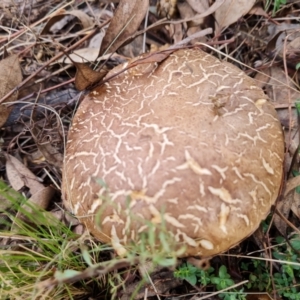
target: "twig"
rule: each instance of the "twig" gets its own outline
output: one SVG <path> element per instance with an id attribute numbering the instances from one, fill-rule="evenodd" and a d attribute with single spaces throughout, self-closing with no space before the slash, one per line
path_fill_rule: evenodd
<path id="1" fill-rule="evenodd" d="M 22 81 L 23 82 L 13 89 L 3 97 L 0 100 L 0 104 L 2 103 L 8 98 L 12 95 L 27 83 L 39 73 L 48 66 L 64 55 L 65 52 L 71 51 L 80 45 L 85 41 L 87 40 L 97 32 L 100 28 L 96 28 L 76 43 L 68 48 L 63 52 L 58 53 L 57 55 L 52 58 L 40 68 L 35 72 L 24 80 Z M 109 22 L 109 20 L 102 24 L 102 26 L 107 25 L 105 24 Z"/>
<path id="2" fill-rule="evenodd" d="M 57 11 L 54 12 L 50 14 L 51 15 L 46 16 L 40 20 L 39 20 L 33 24 L 28 27 L 27 26 L 11 35 L 9 35 L 6 37 L 0 40 L 0 44 L 7 41 L 9 38 L 11 43 L 15 38 L 16 38 L 22 34 L 25 33 L 41 23 L 50 18 L 56 15 L 57 13 Z M 64 7 L 71 6 L 74 2 L 74 0 L 71 2 L 69 2 L 64 5 L 58 9 L 61 9 L 59 10 L 66 8 Z"/>

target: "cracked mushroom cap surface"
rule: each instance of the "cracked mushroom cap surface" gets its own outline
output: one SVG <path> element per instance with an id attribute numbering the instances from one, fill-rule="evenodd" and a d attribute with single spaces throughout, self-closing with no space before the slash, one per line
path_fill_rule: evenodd
<path id="1" fill-rule="evenodd" d="M 148 230 L 148 221 L 158 227 L 163 222 L 177 244 L 187 246 L 183 256 L 194 256 L 209 257 L 225 251 L 237 244 L 256 230 L 262 220 L 266 218 L 279 193 L 283 172 L 284 141 L 280 123 L 277 118 L 276 112 L 264 93 L 244 72 L 231 64 L 221 61 L 199 49 L 177 50 L 160 64 L 154 63 L 141 64 L 128 70 L 91 92 L 82 102 L 75 116 L 69 132 L 63 171 L 63 196 L 66 207 L 72 211 L 96 238 L 117 248 L 139 242 L 140 234 Z M 109 76 L 125 68 L 126 64 L 113 69 Z"/>

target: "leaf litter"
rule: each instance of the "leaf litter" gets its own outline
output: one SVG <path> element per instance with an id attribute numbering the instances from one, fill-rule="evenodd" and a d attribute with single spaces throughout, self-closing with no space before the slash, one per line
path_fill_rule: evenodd
<path id="1" fill-rule="evenodd" d="M 61 207 L 59 191 L 66 135 L 74 113 L 87 89 L 107 81 L 106 72 L 121 62 L 129 61 L 128 68 L 143 63 L 158 63 L 166 58 L 177 46 L 192 46 L 198 43 L 209 45 L 205 49 L 224 59 L 230 59 L 248 74 L 256 79 L 273 103 L 278 113 L 286 135 L 285 179 L 276 208 L 279 213 L 275 214 L 269 226 L 268 236 L 263 232 L 254 236 L 256 243 L 250 250 L 264 251 L 267 259 L 272 238 L 279 233 L 285 237 L 300 225 L 299 166 L 299 94 L 300 30 L 298 19 L 299 4 L 295 2 L 284 3 L 274 12 L 275 3 L 269 1 L 268 7 L 262 2 L 249 1 L 217 0 L 213 3 L 201 0 L 178 1 L 174 0 L 140 1 L 87 1 L 83 3 L 77 1 L 65 2 L 53 0 L 42 6 L 43 1 L 5 1 L 0 4 L 1 23 L 0 32 L 0 126 L 1 130 L 0 157 L 0 180 L 14 188 L 9 193 L 0 188 L 1 203 L 0 216 L 13 209 L 7 200 L 11 195 L 25 195 L 31 202 L 55 216 L 78 234 L 83 230 Z M 67 270 L 39 282 L 40 293 L 46 290 L 51 294 L 55 284 L 88 278 L 92 275 L 106 274 L 125 268 L 124 283 L 125 289 L 123 293 L 118 289 L 121 299 L 127 299 L 136 289 L 139 284 L 140 273 L 127 261 L 112 266 L 92 264 L 83 273 L 73 270 Z M 157 270 L 149 284 L 144 286 L 137 295 L 136 299 L 159 294 L 184 296 L 187 286 L 181 282 L 172 280 L 172 272 Z M 229 251 L 240 253 L 251 243 L 247 240 L 238 248 Z M 202 291 L 195 286 L 188 290 L 200 298 Z M 231 270 L 237 281 L 242 274 L 234 266 Z M 221 256 L 213 259 L 212 264 L 225 263 Z M 79 295 L 92 295 L 83 287 Z M 135 57 L 144 51 L 148 52 L 141 58 Z M 26 221 L 22 214 L 16 212 L 16 216 Z M 223 53 L 222 57 L 214 52 L 213 48 Z"/>

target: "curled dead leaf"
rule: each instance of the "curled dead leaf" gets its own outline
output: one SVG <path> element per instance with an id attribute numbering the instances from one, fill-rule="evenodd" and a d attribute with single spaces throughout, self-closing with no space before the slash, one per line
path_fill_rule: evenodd
<path id="1" fill-rule="evenodd" d="M 70 16 L 75 17 L 80 21 L 80 23 L 84 29 L 87 28 L 92 27 L 94 23 L 93 21 L 87 14 L 80 10 L 75 10 L 67 12 L 56 15 L 49 19 L 42 31 L 41 33 L 42 35 L 52 33 L 54 33 L 60 30 L 65 26 L 67 21 L 69 20 L 65 20 L 66 16 Z"/>
<path id="2" fill-rule="evenodd" d="M 46 209 L 48 206 L 54 194 L 54 189 L 50 186 L 44 187 L 43 185 L 43 188 L 31 196 L 29 200 L 30 201 L 35 204 L 44 209 Z"/>
<path id="3" fill-rule="evenodd" d="M 293 194 L 295 193 L 291 193 L 287 195 L 277 204 L 276 208 L 286 219 L 288 219 L 293 201 Z M 275 214 L 274 217 L 274 224 L 280 233 L 284 236 L 286 235 L 287 224 L 286 221 L 277 214 Z"/>
<path id="4" fill-rule="evenodd" d="M 300 186 L 300 176 L 295 176 L 297 177 L 290 178 L 286 183 L 286 185 L 284 193 L 284 197 L 285 197 L 297 187 Z"/>
<path id="5" fill-rule="evenodd" d="M 264 293 L 259 292 L 255 293 L 249 293 L 247 296 L 247 300 L 274 300 L 271 297 L 268 293 Z"/>
<path id="6" fill-rule="evenodd" d="M 38 209 L 46 209 L 48 206 L 54 194 L 54 190 L 51 186 L 46 187 L 41 183 L 40 183 L 38 178 L 16 158 L 8 154 L 5 155 L 7 160 L 6 167 L 7 175 L 10 183 L 15 190 L 18 190 L 24 186 L 28 187 L 30 189 L 31 197 L 27 201 L 22 207 L 23 213 L 18 213 L 17 216 L 19 218 L 26 221 L 29 219 L 24 216 L 24 210 L 29 213 L 33 213 L 35 208 Z"/>
<path id="7" fill-rule="evenodd" d="M 97 59 L 99 50 L 95 48 L 82 48 L 77 50 L 76 50 L 72 53 L 68 55 L 70 58 L 65 56 L 61 58 L 56 62 L 54 63 L 58 63 L 73 64 L 74 62 L 81 63 L 88 62 L 92 62 L 96 60 Z M 72 61 L 69 59 L 71 58 L 73 60 Z"/>
<path id="8" fill-rule="evenodd" d="M 19 209 L 14 220 L 15 221 L 12 225 L 11 231 L 16 232 L 18 232 L 19 224 L 18 220 L 21 220 L 23 222 L 30 223 L 34 225 L 53 226 L 61 226 L 61 222 L 50 212 L 44 210 L 38 205 L 34 203 L 29 200 L 26 201 Z"/>
<path id="9" fill-rule="evenodd" d="M 157 52 L 152 52 L 135 58 L 130 61 L 127 67 L 123 69 L 119 72 L 115 73 L 110 76 L 108 76 L 104 79 L 102 83 L 103 83 L 117 76 L 121 73 L 127 71 L 127 70 L 132 68 L 141 64 L 150 64 L 147 68 L 148 72 L 149 72 L 154 68 L 155 68 L 154 62 L 158 63 L 163 61 L 165 59 L 171 54 L 179 48 L 173 47 L 175 48 L 170 47 L 169 49 Z"/>
<path id="10" fill-rule="evenodd" d="M 55 147 L 49 142 L 45 142 L 41 143 L 37 137 L 43 133 L 36 127 L 32 129 L 32 135 L 35 140 L 39 151 L 40 152 L 35 154 L 36 162 L 37 163 L 40 161 L 46 160 L 49 164 L 53 165 L 59 168 L 61 168 L 63 163 L 63 156 L 56 147 Z"/>
<path id="11" fill-rule="evenodd" d="M 18 57 L 17 55 L 12 55 L 0 61 L 0 99 L 8 93 L 19 85 L 22 81 L 22 73 Z M 0 128 L 5 123 L 13 107 L 7 107 L 6 102 L 11 102 L 16 101 L 18 96 L 18 92 L 16 92 L 5 101 L 5 102 L 0 104 Z"/>
<path id="12" fill-rule="evenodd" d="M 207 0 L 187 0 L 187 1 L 194 11 L 196 11 L 196 12 L 201 14 L 202 13 L 206 11 L 207 9 L 208 11 L 209 5 L 209 1 Z"/>
<path id="13" fill-rule="evenodd" d="M 130 0 L 132 1 L 125 0 L 121 0 L 107 30 L 106 34 L 103 39 L 99 54 L 100 57 L 107 50 L 111 53 L 116 51 L 127 39 L 135 33 L 140 25 L 146 14 L 148 10 L 149 4 L 149 0 Z"/>
<path id="14" fill-rule="evenodd" d="M 93 86 L 95 84 L 99 82 L 104 78 L 108 71 L 106 68 L 103 68 L 98 72 L 92 69 L 87 65 L 83 63 L 76 63 L 74 62 L 75 67 L 76 66 L 77 70 L 75 78 L 75 86 L 77 90 L 81 91 Z"/>
<path id="15" fill-rule="evenodd" d="M 254 6 L 253 6 L 251 10 L 250 9 L 249 14 L 257 15 L 258 16 L 262 16 L 266 18 L 267 20 L 269 17 L 269 16 L 267 12 L 259 5 L 258 4 Z"/>
<path id="16" fill-rule="evenodd" d="M 291 206 L 291 209 L 295 216 L 300 220 L 300 194 L 296 192 L 294 194 L 293 202 Z"/>
<path id="17" fill-rule="evenodd" d="M 295 215 L 299 218 L 300 218 L 300 196 L 296 190 L 297 187 L 300 186 L 300 176 L 295 176 L 297 177 L 290 178 L 286 183 L 283 199 L 278 203 L 276 207 L 279 212 L 287 219 L 288 219 L 291 209 Z M 283 236 L 285 236 L 286 232 L 287 226 L 288 225 L 284 219 L 277 214 L 274 217 L 274 223 L 276 227 Z"/>
<path id="18" fill-rule="evenodd" d="M 255 4 L 255 0 L 225 0 L 223 4 L 215 11 L 216 29 L 216 35 L 219 35 L 223 28 L 227 27 L 235 22 L 240 18 L 249 12 L 254 5 Z"/>
<path id="19" fill-rule="evenodd" d="M 29 188 L 32 195 L 38 192 L 45 187 L 43 185 L 36 176 L 23 164 L 16 158 L 8 154 L 6 154 L 6 170 L 8 179 L 12 187 L 17 191 L 18 191 L 23 187 L 25 186 Z"/>
<path id="20" fill-rule="evenodd" d="M 39 224 L 46 225 L 46 224 L 53 225 L 57 225 L 60 221 L 49 212 L 43 210 L 49 206 L 50 201 L 54 195 L 55 191 L 52 187 L 48 186 L 49 187 L 44 187 L 39 191 L 32 195 L 21 207 L 21 208 L 17 214 L 16 217 L 26 222 L 32 222 L 33 218 L 29 215 L 35 215 L 35 224 Z"/>

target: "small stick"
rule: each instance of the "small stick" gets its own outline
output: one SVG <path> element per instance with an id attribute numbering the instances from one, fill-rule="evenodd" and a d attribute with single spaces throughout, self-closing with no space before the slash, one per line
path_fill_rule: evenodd
<path id="1" fill-rule="evenodd" d="M 24 80 L 18 86 L 13 89 L 3 97 L 0 100 L 0 104 L 2 103 L 8 98 L 12 95 L 23 86 L 27 83 L 45 68 L 51 64 L 53 62 L 54 62 L 65 54 L 65 52 L 71 51 L 95 34 L 100 28 L 96 28 L 96 29 L 92 31 L 76 43 L 68 48 L 63 52 L 58 53 L 57 55 L 52 58 L 40 68 L 35 72 Z M 111 20 L 108 20 L 101 25 L 104 26 Z"/>

